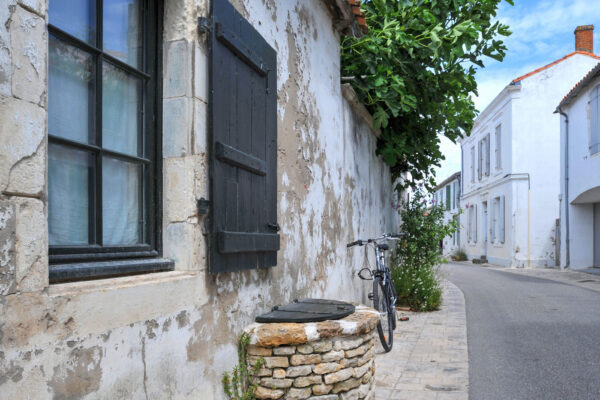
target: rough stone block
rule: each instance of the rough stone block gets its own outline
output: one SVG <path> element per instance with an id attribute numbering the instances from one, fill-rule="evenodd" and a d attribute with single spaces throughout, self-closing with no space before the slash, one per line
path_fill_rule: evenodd
<path id="1" fill-rule="evenodd" d="M 190 131 L 191 133 L 190 114 L 190 100 L 184 97 L 174 98 L 163 100 L 163 157 L 177 157 L 184 156 L 190 153 Z"/>
<path id="2" fill-rule="evenodd" d="M 296 348 L 295 346 L 281 346 L 273 348 L 273 354 L 276 355 L 290 355 L 295 354 Z"/>
<path id="3" fill-rule="evenodd" d="M 305 354 L 309 354 L 313 353 L 313 348 L 311 345 L 307 344 L 304 344 L 297 346 L 297 349 L 298 353 Z"/>
<path id="4" fill-rule="evenodd" d="M 326 384 L 332 384 L 347 380 L 353 376 L 354 372 L 353 368 L 347 368 L 336 372 L 328 374 L 324 376 L 324 380 Z"/>
<path id="5" fill-rule="evenodd" d="M 199 249 L 195 246 L 190 246 L 189 243 L 197 243 L 195 238 L 197 226 L 186 222 L 168 223 L 165 233 L 165 237 L 163 249 L 164 253 L 164 257 L 169 258 L 175 261 L 175 268 L 178 270 L 192 270 L 197 269 L 199 263 L 196 262 L 196 251 Z"/>
<path id="6" fill-rule="evenodd" d="M 316 374 L 325 374 L 340 371 L 338 370 L 342 369 L 342 365 L 338 363 L 330 362 L 328 363 L 322 363 L 318 364 L 313 367 L 313 372 Z"/>
<path id="7" fill-rule="evenodd" d="M 38 151 L 44 151 L 46 113 L 44 109 L 27 101 L 11 98 L 0 98 L 0 148 L 0 190 L 6 190 L 9 186 L 15 190 L 27 190 L 26 194 L 37 195 L 43 193 L 44 188 L 46 171 L 45 157 L 35 158 L 38 162 L 34 164 L 29 163 L 27 167 L 29 170 L 27 174 L 21 173 L 12 176 L 17 164 L 31 158 Z M 33 182 L 24 182 L 17 180 L 17 175 L 27 180 L 32 178 Z"/>
<path id="8" fill-rule="evenodd" d="M 317 353 L 321 353 L 328 352 L 332 349 L 333 345 L 332 341 L 328 340 L 321 340 L 323 341 L 319 341 L 311 343 L 314 352 Z"/>
<path id="9" fill-rule="evenodd" d="M 355 367 L 359 365 L 358 364 L 359 358 L 352 358 L 350 359 L 342 359 L 340 362 L 343 368 L 351 367 Z"/>
<path id="10" fill-rule="evenodd" d="M 41 200 L 26 198 L 21 198 L 17 200 L 16 217 L 16 273 L 17 289 L 22 292 L 33 292 L 41 290 L 48 286 L 48 250 L 47 221 L 44 204 Z"/>
<path id="11" fill-rule="evenodd" d="M 327 395 L 313 396 L 306 400 L 337 400 L 339 399 L 338 395 L 332 394 L 331 395 Z"/>
<path id="12" fill-rule="evenodd" d="M 288 377 L 295 377 L 309 375 L 312 371 L 312 366 L 310 365 L 300 365 L 302 366 L 297 366 L 289 367 L 286 371 L 287 378 Z"/>
<path id="13" fill-rule="evenodd" d="M 336 350 L 350 350 L 356 348 L 362 344 L 364 340 L 360 337 L 356 337 L 354 336 L 352 337 L 336 339 L 334 342 L 333 347 Z"/>
<path id="14" fill-rule="evenodd" d="M 354 389 L 347 392 L 340 393 L 339 398 L 341 400 L 358 400 L 359 398 L 359 394 L 357 389 Z"/>
<path id="15" fill-rule="evenodd" d="M 282 390 L 278 389 L 271 389 L 260 386 L 259 386 L 255 389 L 254 393 L 255 397 L 262 400 L 264 399 L 268 399 L 275 400 L 280 398 L 286 393 Z"/>
<path id="16" fill-rule="evenodd" d="M 262 378 L 260 382 L 260 385 L 270 388 L 283 389 L 291 387 L 294 381 L 293 379 L 282 379 L 266 378 Z"/>
<path id="17" fill-rule="evenodd" d="M 199 155 L 207 153 L 208 139 L 208 107 L 206 103 L 198 99 L 194 99 L 194 112 L 193 137 L 194 153 Z"/>
<path id="18" fill-rule="evenodd" d="M 299 365 L 312 364 L 321 363 L 322 359 L 321 355 L 317 354 L 310 354 L 306 355 L 296 354 L 290 357 L 290 363 L 295 366 Z"/>
<path id="19" fill-rule="evenodd" d="M 332 389 L 334 385 L 321 384 L 317 384 L 319 385 L 315 385 L 312 387 L 312 391 L 313 395 L 325 395 L 329 393 Z"/>
<path id="20" fill-rule="evenodd" d="M 259 377 L 272 376 L 273 372 L 273 370 L 268 368 L 260 368 L 255 375 L 257 377 Z"/>
<path id="21" fill-rule="evenodd" d="M 164 98 L 168 98 L 186 96 L 191 96 L 191 72 L 192 68 L 191 59 L 191 45 L 185 40 L 178 40 L 176 41 L 168 42 L 164 44 L 165 50 L 163 64 L 164 68 L 163 77 L 163 92 Z"/>
<path id="22" fill-rule="evenodd" d="M 284 369 L 278 368 L 273 370 L 273 378 L 282 379 L 286 377 L 286 370 Z"/>
<path id="23" fill-rule="evenodd" d="M 332 393 L 335 393 L 346 392 L 350 390 L 358 387 L 361 383 L 360 379 L 356 379 L 352 378 L 335 384 L 333 390 L 332 388 Z"/>
<path id="24" fill-rule="evenodd" d="M 374 350 L 370 349 L 362 356 L 358 359 L 357 366 L 359 366 L 359 367 L 370 361 L 373 357 L 373 351 Z"/>
<path id="25" fill-rule="evenodd" d="M 18 3 L 25 7 L 30 9 L 37 13 L 38 15 L 43 16 L 46 14 L 47 6 L 46 8 L 47 2 L 47 0 L 18 0 Z"/>
<path id="26" fill-rule="evenodd" d="M 367 371 L 362 377 L 361 379 L 361 383 L 365 384 L 369 382 L 372 376 L 372 372 L 371 371 Z"/>
<path id="27" fill-rule="evenodd" d="M 285 397 L 285 400 L 302 400 L 306 399 L 310 397 L 312 393 L 311 388 L 290 388 Z"/>
<path id="28" fill-rule="evenodd" d="M 261 356 L 270 356 L 273 354 L 272 349 L 253 345 L 247 345 L 246 350 L 248 355 Z"/>
<path id="29" fill-rule="evenodd" d="M 287 368 L 289 365 L 289 361 L 287 357 L 280 357 L 274 356 L 272 357 L 264 357 L 265 362 L 265 366 L 268 368 L 277 368 L 275 367 L 283 368 Z"/>
<path id="30" fill-rule="evenodd" d="M 359 386 L 357 390 L 359 399 L 365 398 L 369 393 L 371 388 L 371 385 L 369 384 L 363 384 Z"/>
<path id="31" fill-rule="evenodd" d="M 191 156 L 186 157 L 168 158 L 164 160 L 163 166 L 164 176 L 163 183 L 164 211 L 167 222 L 184 222 L 197 215 L 197 204 L 194 192 L 194 173 L 195 159 Z"/>
<path id="32" fill-rule="evenodd" d="M 322 376 L 318 375 L 309 375 L 311 376 L 306 376 L 295 378 L 293 384 L 294 387 L 307 387 L 316 384 L 321 384 L 323 383 L 322 378 Z"/>
<path id="33" fill-rule="evenodd" d="M 0 202 L 0 295 L 6 295 L 14 293 L 16 289 L 16 264 L 15 253 L 16 231 L 15 210 L 13 205 L 7 202 Z"/>
<path id="34" fill-rule="evenodd" d="M 371 370 L 372 366 L 373 360 L 372 360 L 367 363 L 359 367 L 354 368 L 354 375 L 352 375 L 356 378 L 359 378 L 363 376 L 366 372 Z"/>
<path id="35" fill-rule="evenodd" d="M 367 349 L 367 344 L 364 344 L 354 349 L 345 351 L 345 357 L 347 358 L 351 358 L 355 357 L 360 356 L 366 353 Z"/>
<path id="36" fill-rule="evenodd" d="M 12 70 L 12 94 L 19 98 L 37 104 L 45 104 L 46 82 L 46 64 L 48 44 L 46 40 L 46 26 L 43 18 L 21 7 L 17 7 L 10 23 L 13 72 Z"/>
<path id="37" fill-rule="evenodd" d="M 327 362 L 338 361 L 344 358 L 344 354 L 345 355 L 343 350 L 338 350 L 340 351 L 330 351 L 326 353 L 321 355 L 322 356 L 322 360 L 323 362 Z"/>
<path id="38" fill-rule="evenodd" d="M 3 3 L 3 7 L 0 7 L 0 95 L 7 96 L 11 96 L 12 91 L 11 89 L 12 59 L 10 51 L 10 32 L 9 30 L 13 13 L 15 9 L 15 0 L 8 0 Z"/>

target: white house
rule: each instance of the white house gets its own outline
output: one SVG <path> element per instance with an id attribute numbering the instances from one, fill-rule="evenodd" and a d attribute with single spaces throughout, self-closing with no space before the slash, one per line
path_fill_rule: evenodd
<path id="1" fill-rule="evenodd" d="M 556 265 L 556 227 L 559 216 L 559 186 L 557 178 L 560 173 L 560 142 L 559 117 L 552 112 L 562 97 L 583 75 L 597 64 L 600 57 L 594 55 L 592 42 L 593 26 L 579 26 L 575 31 L 576 45 L 575 51 L 556 61 L 515 79 L 500 92 L 478 117 L 470 135 L 461 141 L 462 159 L 462 189 L 461 206 L 467 211 L 461 215 L 461 224 L 467 228 L 461 244 L 470 259 L 483 258 L 494 264 L 516 267 L 552 267 Z"/>
<path id="2" fill-rule="evenodd" d="M 435 204 L 441 205 L 445 208 L 444 217 L 445 224 L 453 219 L 459 219 L 460 201 L 460 184 L 461 174 L 459 170 L 443 181 L 434 188 L 434 198 Z M 448 256 L 457 251 L 460 247 L 460 228 L 453 235 L 445 238 L 441 244 L 442 252 L 444 256 Z"/>
<path id="3" fill-rule="evenodd" d="M 561 115 L 561 151 L 560 168 L 561 218 L 560 241 L 561 245 L 560 264 L 561 268 L 571 268 L 600 267 L 600 103 L 600 63 L 588 73 L 565 97 L 558 106 L 556 112 Z"/>

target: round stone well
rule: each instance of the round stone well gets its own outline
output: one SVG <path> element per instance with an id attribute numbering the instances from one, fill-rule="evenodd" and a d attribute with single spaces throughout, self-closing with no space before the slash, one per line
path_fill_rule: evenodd
<path id="1" fill-rule="evenodd" d="M 247 348 L 249 365 L 253 365 L 262 357 L 264 361 L 264 366 L 253 379 L 259 384 L 254 394 L 258 399 L 315 400 L 358 400 L 374 398 L 374 376 L 375 372 L 374 351 L 376 336 L 376 326 L 380 316 L 377 311 L 363 305 L 357 305 L 353 313 L 342 319 L 303 323 L 256 323 L 244 328 L 250 336 L 250 344 Z"/>

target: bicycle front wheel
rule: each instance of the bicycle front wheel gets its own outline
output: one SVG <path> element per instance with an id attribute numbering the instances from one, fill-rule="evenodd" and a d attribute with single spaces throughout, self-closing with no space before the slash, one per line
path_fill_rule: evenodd
<path id="1" fill-rule="evenodd" d="M 373 279 L 373 300 L 375 309 L 380 312 L 380 318 L 377 327 L 378 332 L 381 343 L 385 351 L 388 352 L 392 349 L 393 341 L 393 328 L 394 322 L 392 319 L 394 314 L 390 308 L 389 299 L 387 293 L 380 278 Z"/>

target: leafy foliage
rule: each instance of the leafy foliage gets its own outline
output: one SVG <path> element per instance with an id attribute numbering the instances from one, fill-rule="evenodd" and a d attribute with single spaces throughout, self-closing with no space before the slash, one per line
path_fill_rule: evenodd
<path id="1" fill-rule="evenodd" d="M 506 47 L 498 37 L 511 35 L 507 25 L 492 21 L 501 0 L 366 0 L 362 2 L 370 32 L 361 38 L 345 37 L 342 42 L 342 76 L 352 77 L 351 82 L 360 99 L 374 117 L 374 125 L 382 131 L 377 150 L 392 168 L 394 178 L 409 172 L 410 186 L 429 177 L 428 183 L 433 184 L 433 169 L 444 158 L 440 151 L 438 133 L 442 133 L 454 142 L 464 134 L 469 134 L 477 112 L 470 95 L 478 93 L 475 78 L 475 66 L 484 67 L 483 58 L 488 57 L 500 61 L 504 58 Z M 504 0 L 511 4 L 513 0 Z"/>
<path id="2" fill-rule="evenodd" d="M 452 256 L 452 260 L 457 261 L 467 261 L 468 259 L 466 252 L 462 249 L 459 249 L 455 251 L 455 252 Z"/>
<path id="3" fill-rule="evenodd" d="M 250 334 L 243 332 L 238 341 L 238 365 L 236 365 L 230 374 L 226 372 L 223 375 L 222 382 L 225 393 L 230 400 L 255 400 L 254 392 L 257 386 L 257 382 L 252 382 L 251 377 L 256 375 L 260 369 L 264 364 L 264 360 L 261 356 L 257 362 L 252 365 L 248 365 L 246 349 L 250 341 Z"/>
<path id="4" fill-rule="evenodd" d="M 401 224 L 400 230 L 406 234 L 405 240 L 397 246 L 391 261 L 392 279 L 397 292 L 400 304 L 408 305 L 412 309 L 416 311 L 430 311 L 438 309 L 442 300 L 442 292 L 439 281 L 438 274 L 439 264 L 445 261 L 440 254 L 439 247 L 440 241 L 454 233 L 458 226 L 458 221 L 454 219 L 447 223 L 444 222 L 444 216 L 445 206 L 427 203 L 425 194 L 422 189 L 418 189 L 409 200 L 403 203 L 400 208 Z"/>

